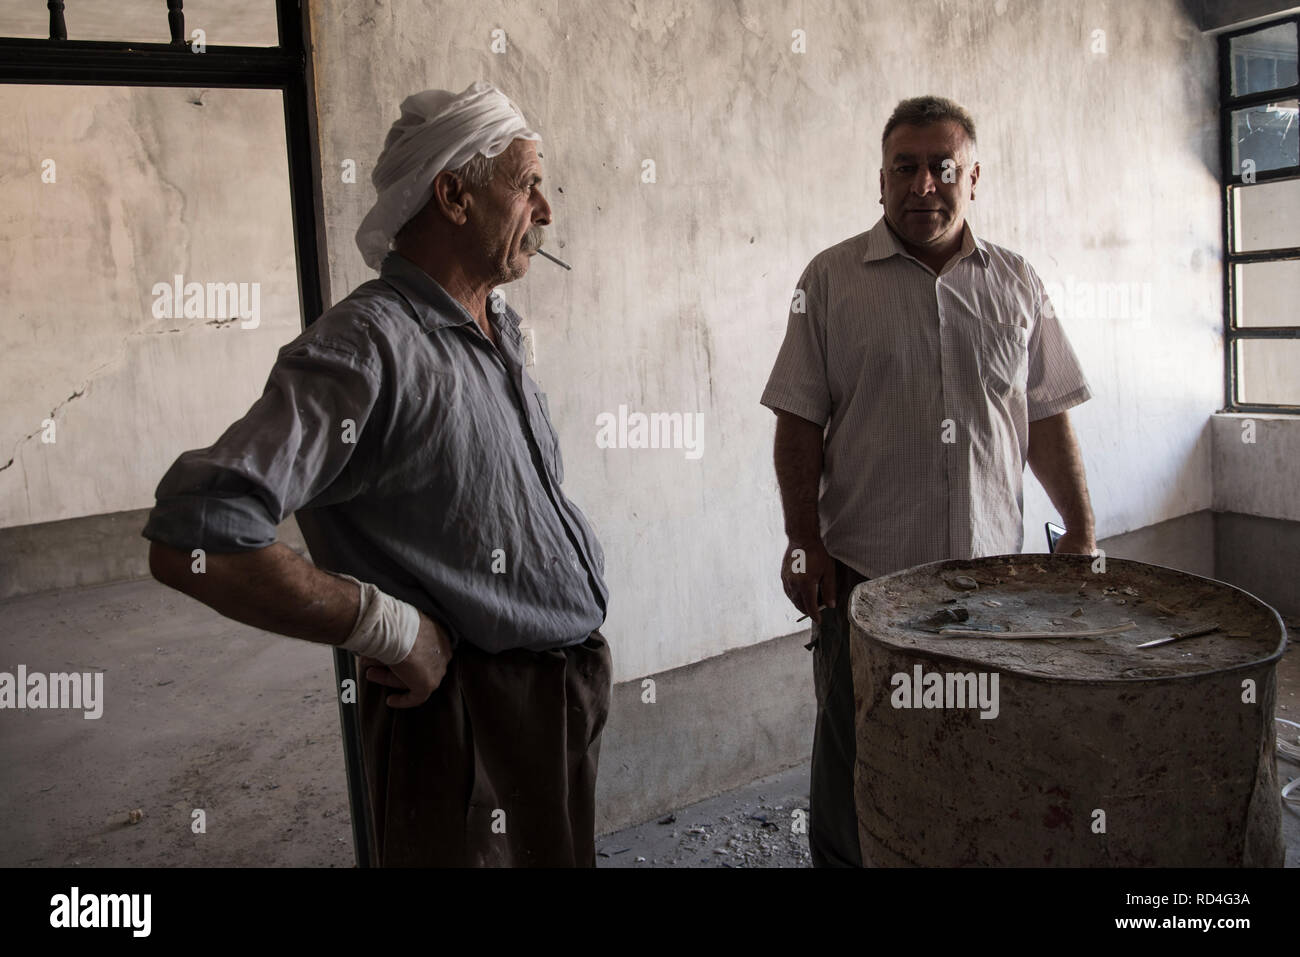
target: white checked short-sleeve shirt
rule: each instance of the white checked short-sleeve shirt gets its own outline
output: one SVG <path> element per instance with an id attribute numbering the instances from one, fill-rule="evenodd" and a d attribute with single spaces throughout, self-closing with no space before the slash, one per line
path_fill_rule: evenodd
<path id="1" fill-rule="evenodd" d="M 821 533 L 830 554 L 870 578 L 936 560 L 1020 552 L 1023 542 L 1022 478 L 1027 455 L 1029 422 L 1057 414 L 1091 398 L 1091 391 L 1036 272 L 1020 255 L 976 238 L 967 224 L 961 250 L 938 276 L 905 251 L 882 217 L 872 229 L 819 253 L 805 269 L 793 301 L 786 335 L 761 401 L 826 427 L 819 509 Z"/>

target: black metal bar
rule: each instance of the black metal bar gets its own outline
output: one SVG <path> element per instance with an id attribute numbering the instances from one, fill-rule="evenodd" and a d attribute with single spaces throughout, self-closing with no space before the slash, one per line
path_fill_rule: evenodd
<path id="1" fill-rule="evenodd" d="M 186 42 L 185 33 L 185 21 L 183 9 L 183 0 L 167 0 L 169 30 L 172 44 L 184 46 Z"/>
<path id="2" fill-rule="evenodd" d="M 1265 170 L 1256 172 L 1256 181 L 1276 181 L 1300 179 L 1300 163 L 1275 169 Z M 1239 180 L 1233 185 L 1254 185 L 1254 183 L 1240 183 L 1240 174 L 1235 174 L 1232 179 Z"/>
<path id="3" fill-rule="evenodd" d="M 1241 265 L 1266 262 L 1284 261 L 1300 259 L 1300 247 L 1285 247 L 1281 248 L 1234 253 L 1228 253 L 1227 260 L 1230 265 Z"/>
<path id="4" fill-rule="evenodd" d="M 1232 187 L 1227 184 L 1234 172 L 1231 168 L 1230 131 L 1230 112 L 1222 108 L 1222 98 L 1230 88 L 1231 74 L 1230 48 L 1227 36 L 1221 36 L 1218 43 L 1221 104 L 1220 117 L 1221 209 L 1221 233 L 1224 257 L 1222 284 L 1222 301 L 1224 337 L 1224 406 L 1220 411 L 1234 410 L 1236 398 L 1236 366 L 1231 345 L 1232 324 L 1235 311 L 1233 298 L 1235 294 L 1233 270 L 1226 260 L 1232 249 L 1234 240 L 1232 219 L 1233 211 Z"/>
<path id="5" fill-rule="evenodd" d="M 1232 409 L 1227 411 L 1238 413 L 1261 413 L 1266 414 L 1270 413 L 1283 414 L 1300 414 L 1300 405 L 1272 405 L 1239 403 Z"/>
<path id="6" fill-rule="evenodd" d="M 1300 164 L 1272 170 L 1256 171 L 1253 175 L 1252 182 L 1246 183 L 1240 171 L 1233 171 L 1225 178 L 1225 182 L 1234 185 L 1243 185 L 1247 186 L 1273 182 L 1300 179 Z"/>
<path id="7" fill-rule="evenodd" d="M 318 245 L 317 211 L 320 206 L 319 181 L 319 160 L 315 148 L 311 86 L 308 82 L 307 25 L 296 0 L 281 0 L 276 4 L 280 46 L 303 65 L 287 83 L 283 98 L 285 114 L 287 153 L 296 256 L 299 272 L 300 309 L 305 325 L 310 325 L 324 311 L 327 286 L 320 265 L 324 257 Z M 354 689 L 360 685 L 353 655 L 336 647 L 333 652 L 353 838 L 355 860 L 358 867 L 371 866 L 371 811 L 365 778 L 357 704 L 344 702 L 341 692 L 348 680 Z"/>
<path id="8" fill-rule="evenodd" d="M 228 88 L 284 88 L 293 77 L 303 72 L 302 52 L 292 53 L 277 48 L 210 46 L 202 54 L 169 44 L 96 41 L 66 41 L 53 46 L 48 40 L 0 37 L 0 82 L 111 86 L 196 86 Z"/>
<path id="9" fill-rule="evenodd" d="M 1246 339 L 1300 339 L 1300 327 L 1278 326 L 1242 326 L 1238 325 L 1231 332 L 1230 336 L 1231 340 Z"/>
<path id="10" fill-rule="evenodd" d="M 1223 105 L 1227 108 L 1234 111 L 1284 100 L 1300 97 L 1300 84 L 1294 84 L 1270 90 L 1258 91 L 1229 98 Z"/>
<path id="11" fill-rule="evenodd" d="M 344 748 L 345 769 L 354 847 L 354 857 L 357 868 L 372 867 L 371 814 L 360 743 L 361 737 L 357 711 L 358 705 L 344 703 L 341 692 L 349 680 L 353 689 L 359 688 L 360 680 L 355 669 L 355 660 L 350 653 L 336 648 L 333 653 L 336 676 L 336 692 L 339 696 L 339 716 Z"/>
<path id="12" fill-rule="evenodd" d="M 67 39 L 66 23 L 64 17 L 64 0 L 48 0 L 47 5 L 49 12 L 49 39 L 63 41 Z"/>
<path id="13" fill-rule="evenodd" d="M 280 47 L 301 50 L 306 48 L 306 41 L 309 30 L 309 20 L 304 2 L 302 9 L 298 9 L 296 0 L 277 0 L 276 9 L 278 43 Z"/>

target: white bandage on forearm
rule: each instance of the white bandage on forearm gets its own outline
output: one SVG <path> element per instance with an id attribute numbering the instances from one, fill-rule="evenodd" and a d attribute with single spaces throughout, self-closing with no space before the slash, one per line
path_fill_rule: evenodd
<path id="1" fill-rule="evenodd" d="M 404 660 L 414 646 L 420 627 L 419 612 L 415 607 L 383 592 L 374 585 L 340 573 L 331 573 L 357 584 L 360 588 L 360 610 L 351 634 L 341 647 L 358 655 L 375 659 L 387 665 L 397 664 Z"/>

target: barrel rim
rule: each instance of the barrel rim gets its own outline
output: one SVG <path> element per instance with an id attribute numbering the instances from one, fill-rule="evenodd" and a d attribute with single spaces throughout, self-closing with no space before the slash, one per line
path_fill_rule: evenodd
<path id="1" fill-rule="evenodd" d="M 1178 680 L 1200 680 L 1258 668 L 1279 661 L 1286 649 L 1288 638 L 1287 626 L 1275 608 L 1255 595 L 1236 585 L 1168 566 L 1136 560 L 1106 556 L 1106 562 L 1158 569 L 1188 578 L 1225 587 L 1238 592 L 1266 610 L 1276 624 L 1279 632 L 1279 642 L 1272 652 L 1261 658 L 1204 671 L 1159 676 L 1086 678 L 1049 676 L 1005 668 L 1006 673 L 1019 679 L 1051 683 L 1089 685 L 1129 685 L 1149 683 L 1165 683 Z M 976 563 L 997 560 L 1011 561 L 1017 564 L 1034 564 L 1072 562 L 1092 562 L 1094 557 L 1086 555 L 1031 553 L 1016 553 L 965 559 L 944 559 L 913 566 L 859 583 L 849 594 L 848 618 L 851 638 L 855 624 L 861 628 L 856 617 L 856 597 L 859 590 L 927 569 L 949 566 L 953 569 L 979 567 Z M 882 646 L 934 661 L 950 661 L 973 665 L 978 662 L 926 648 L 903 648 L 881 642 Z"/>

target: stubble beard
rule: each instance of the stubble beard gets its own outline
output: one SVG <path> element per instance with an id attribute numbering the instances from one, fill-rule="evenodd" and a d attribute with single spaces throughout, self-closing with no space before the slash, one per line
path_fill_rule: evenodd
<path id="1" fill-rule="evenodd" d="M 492 260 L 497 271 L 493 284 L 497 286 L 518 280 L 526 274 L 530 265 L 529 254 L 542 246 L 545 238 L 541 225 L 534 225 L 527 230 L 520 244 L 519 255 L 525 257 L 522 265 L 516 266 L 511 256 L 508 242 L 502 244 L 500 248 L 495 250 Z"/>

